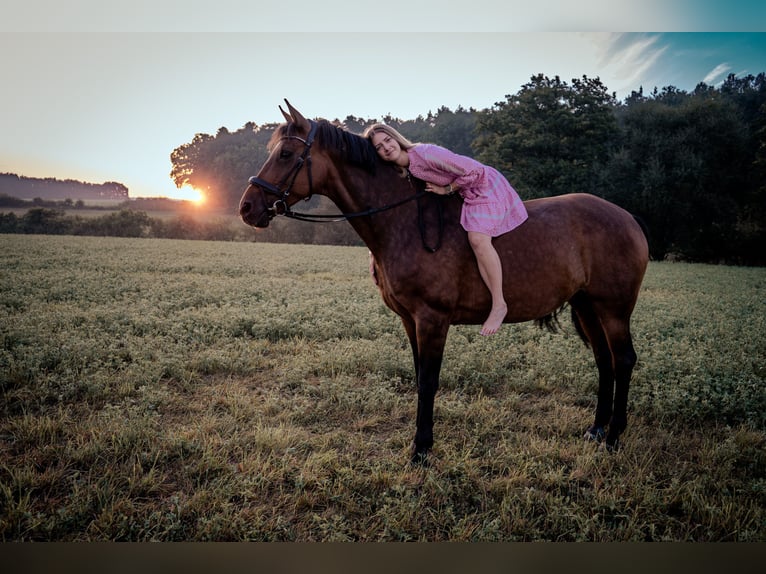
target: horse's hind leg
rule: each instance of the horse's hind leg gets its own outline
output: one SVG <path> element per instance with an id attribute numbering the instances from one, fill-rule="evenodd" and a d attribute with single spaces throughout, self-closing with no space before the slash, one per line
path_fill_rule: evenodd
<path id="1" fill-rule="evenodd" d="M 615 318 L 605 323 L 605 329 L 612 352 L 615 374 L 614 408 L 606 440 L 607 447 L 615 450 L 619 448 L 619 438 L 627 426 L 627 408 L 629 388 L 633 369 L 637 361 L 637 356 L 634 349 L 630 332 L 628 319 Z"/>
<path id="2" fill-rule="evenodd" d="M 599 375 L 599 386 L 594 424 L 585 433 L 585 439 L 601 442 L 606 436 L 606 428 L 612 418 L 613 408 L 615 374 L 612 359 L 612 355 L 606 335 L 600 321 L 594 311 L 591 303 L 585 295 L 581 293 L 570 301 L 584 339 L 589 343 L 593 352 Z"/>

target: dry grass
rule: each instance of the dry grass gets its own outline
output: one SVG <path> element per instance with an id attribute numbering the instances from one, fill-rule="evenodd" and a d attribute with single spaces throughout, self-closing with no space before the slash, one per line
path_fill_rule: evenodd
<path id="1" fill-rule="evenodd" d="M 580 440 L 594 410 L 595 372 L 590 355 L 568 327 L 556 336 L 527 325 L 509 326 L 491 340 L 477 336 L 477 328 L 459 327 L 451 332 L 436 410 L 436 444 L 430 469 L 412 468 L 405 461 L 414 429 L 415 394 L 409 349 L 397 318 L 384 307 L 366 275 L 366 250 L 358 248 L 56 237 L 4 236 L 0 293 L 0 534 L 3 540 L 221 540 L 376 541 L 643 540 L 764 541 L 766 537 L 765 270 L 652 263 L 633 323 L 640 362 L 635 375 L 624 447 L 615 456 Z"/>

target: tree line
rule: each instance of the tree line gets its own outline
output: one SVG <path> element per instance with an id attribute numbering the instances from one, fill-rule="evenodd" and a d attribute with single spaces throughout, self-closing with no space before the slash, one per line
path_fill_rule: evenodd
<path id="1" fill-rule="evenodd" d="M 33 199 L 37 198 L 45 200 L 67 199 L 76 200 L 91 199 L 128 200 L 128 189 L 124 184 L 117 182 L 106 182 L 97 184 L 68 179 L 64 180 L 53 178 L 37 178 L 22 176 L 11 173 L 0 173 L 0 194 L 19 199 Z"/>
<path id="2" fill-rule="evenodd" d="M 173 217 L 151 217 L 146 211 L 125 208 L 98 216 L 71 215 L 65 209 L 45 207 L 33 207 L 20 216 L 13 213 L 0 213 L 0 233 L 19 234 L 72 235 L 147 238 L 210 240 L 223 241 L 247 241 L 252 239 L 252 231 L 232 217 L 223 217 L 201 220 L 189 214 L 179 213 Z"/>
<path id="3" fill-rule="evenodd" d="M 642 87 L 620 102 L 599 79 L 585 76 L 567 81 L 541 74 L 534 76 L 516 92 L 486 110 L 442 108 L 410 121 L 387 116 L 379 120 L 350 116 L 334 122 L 357 134 L 378 120 L 394 126 L 412 141 L 436 143 L 500 169 L 525 200 L 584 191 L 615 202 L 645 220 L 650 230 L 650 248 L 653 259 L 675 258 L 692 261 L 763 265 L 766 261 L 762 246 L 766 237 L 766 73 L 741 77 L 732 74 L 718 87 L 700 83 L 691 93 L 669 86 L 645 94 Z M 234 132 L 222 127 L 215 135 L 200 134 L 171 152 L 171 176 L 179 187 L 187 183 L 204 192 L 212 206 L 234 212 L 247 180 L 268 158 L 266 146 L 277 124 L 258 125 L 250 122 Z M 289 236 L 312 235 L 312 242 L 355 242 L 349 225 L 330 231 L 294 231 L 293 226 L 312 227 L 301 222 L 286 222 L 263 233 L 263 240 L 278 241 Z"/>

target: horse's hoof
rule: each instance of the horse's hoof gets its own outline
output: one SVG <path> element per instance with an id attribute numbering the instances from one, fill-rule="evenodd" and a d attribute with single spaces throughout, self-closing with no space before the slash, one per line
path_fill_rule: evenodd
<path id="1" fill-rule="evenodd" d="M 595 426 L 588 429 L 585 433 L 583 438 L 587 441 L 592 442 L 601 443 L 606 437 L 606 430 L 602 427 L 595 427 Z"/>
<path id="2" fill-rule="evenodd" d="M 424 468 L 428 468 L 430 465 L 429 459 L 427 453 L 416 453 L 412 455 L 410 461 L 410 465 L 414 467 Z"/>
<path id="3" fill-rule="evenodd" d="M 610 453 L 614 453 L 618 452 L 620 448 L 620 444 L 619 437 L 612 438 L 607 438 L 604 446 L 605 446 L 606 451 Z"/>
<path id="4" fill-rule="evenodd" d="M 413 443 L 411 451 L 410 463 L 412 467 L 413 466 L 425 468 L 429 466 L 428 451 L 427 449 L 422 451 L 417 449 Z"/>

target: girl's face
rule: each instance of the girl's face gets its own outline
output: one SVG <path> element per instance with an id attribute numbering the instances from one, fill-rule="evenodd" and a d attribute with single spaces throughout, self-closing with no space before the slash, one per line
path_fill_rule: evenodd
<path id="1" fill-rule="evenodd" d="M 409 166 L 409 160 L 407 152 L 401 148 L 400 144 L 393 138 L 385 132 L 380 131 L 373 134 L 371 140 L 376 151 L 383 160 L 392 162 L 403 167 Z"/>

